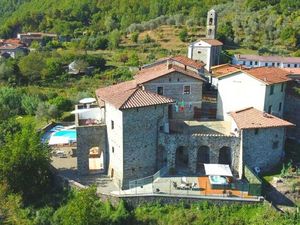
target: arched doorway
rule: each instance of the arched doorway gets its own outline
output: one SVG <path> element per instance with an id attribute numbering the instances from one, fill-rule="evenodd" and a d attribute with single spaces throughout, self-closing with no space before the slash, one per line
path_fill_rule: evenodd
<path id="1" fill-rule="evenodd" d="M 210 150 L 208 146 L 200 146 L 199 150 L 198 148 L 197 157 L 197 172 L 202 172 L 204 171 L 204 167 L 203 164 L 206 163 L 210 163 Z"/>
<path id="2" fill-rule="evenodd" d="M 89 149 L 89 171 L 92 172 L 99 171 L 104 169 L 103 166 L 103 150 L 98 147 L 93 147 Z"/>
<path id="3" fill-rule="evenodd" d="M 231 156 L 231 148 L 229 147 L 223 146 L 225 147 L 222 147 L 219 151 L 219 161 L 218 159 L 219 164 L 227 164 L 231 166 L 232 161 Z"/>
<path id="4" fill-rule="evenodd" d="M 163 167 L 167 165 L 167 153 L 165 147 L 163 145 L 159 145 L 157 151 L 157 170 L 159 170 Z"/>
<path id="5" fill-rule="evenodd" d="M 188 160 L 189 162 L 188 152 L 187 148 L 183 146 L 179 146 L 176 150 L 176 154 L 175 163 L 176 170 L 178 170 L 187 169 L 188 167 Z"/>

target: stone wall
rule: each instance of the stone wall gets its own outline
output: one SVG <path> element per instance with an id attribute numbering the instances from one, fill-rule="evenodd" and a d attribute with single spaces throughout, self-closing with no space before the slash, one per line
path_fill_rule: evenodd
<path id="1" fill-rule="evenodd" d="M 169 169 L 175 168 L 176 154 L 177 149 L 182 145 L 188 152 L 188 167 L 191 173 L 197 173 L 197 157 L 199 153 L 199 148 L 202 146 L 207 146 L 209 149 L 209 163 L 219 163 L 219 152 L 222 147 L 229 147 L 231 150 L 231 166 L 232 170 L 235 175 L 239 175 L 240 167 L 243 165 L 240 165 L 240 138 L 233 136 L 211 135 L 202 135 L 196 134 L 192 135 L 184 134 L 170 134 L 160 133 L 160 137 L 159 144 L 163 146 L 167 152 L 167 165 Z"/>
<path id="2" fill-rule="evenodd" d="M 157 165 L 157 159 L 158 133 L 161 128 L 162 130 L 164 125 L 167 121 L 168 109 L 168 105 L 158 105 L 156 106 L 152 106 L 134 109 L 124 110 L 123 113 L 123 147 L 123 183 L 122 187 L 125 188 L 129 186 L 129 181 L 140 178 L 152 175 L 156 172 Z"/>
<path id="3" fill-rule="evenodd" d="M 243 157 L 244 161 L 251 169 L 254 167 L 260 167 L 263 172 L 272 170 L 281 160 L 284 154 L 285 130 L 285 128 L 266 128 L 264 129 L 258 129 L 257 134 L 255 133 L 255 129 L 248 129 L 242 131 L 243 141 Z"/>
<path id="4" fill-rule="evenodd" d="M 107 150 L 107 143 L 106 126 L 104 125 L 95 125 L 93 126 L 78 126 L 76 127 L 77 135 L 77 166 L 79 174 L 83 175 L 87 175 L 89 172 L 89 150 L 93 147 L 99 147 L 103 152 L 104 166 L 104 170 L 106 171 L 108 167 L 108 161 L 109 156 Z"/>
<path id="5" fill-rule="evenodd" d="M 292 82 L 288 84 L 284 107 L 284 119 L 289 121 L 290 122 L 295 124 L 296 126 L 287 129 L 287 137 L 296 140 L 300 143 L 300 95 L 297 95 L 293 89 L 293 87 L 297 87 L 300 88 L 300 84 L 297 84 L 296 82 Z"/>
<path id="6" fill-rule="evenodd" d="M 202 100 L 202 87 L 203 81 L 195 79 L 177 72 L 174 72 L 162 77 L 148 82 L 144 84 L 145 89 L 152 92 L 157 93 L 157 87 L 163 87 L 163 95 L 171 98 L 175 100 L 180 107 L 182 102 L 185 105 L 182 111 L 178 109 L 177 111 L 174 103 L 172 106 L 172 117 L 175 119 L 181 119 L 190 120 L 194 118 L 194 107 L 201 108 Z M 184 94 L 183 89 L 184 91 L 184 86 L 190 86 L 190 94 Z"/>

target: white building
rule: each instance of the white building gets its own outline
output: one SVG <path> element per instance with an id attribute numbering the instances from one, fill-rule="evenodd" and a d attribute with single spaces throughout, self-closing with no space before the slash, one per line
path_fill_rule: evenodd
<path id="1" fill-rule="evenodd" d="M 202 39 L 202 40 L 195 42 L 191 43 L 188 47 L 188 58 L 195 60 L 201 61 L 205 63 L 205 69 L 209 71 L 210 71 L 211 67 L 215 65 L 218 65 L 220 61 L 220 54 L 222 50 L 222 47 L 223 43 L 215 39 Z"/>
<path id="2" fill-rule="evenodd" d="M 232 64 L 237 65 L 242 65 L 248 67 L 259 67 L 266 66 L 270 67 L 289 68 L 300 68 L 300 57 L 291 57 L 271 56 L 267 56 L 251 55 L 247 55 L 235 54 L 232 60 Z"/>
<path id="3" fill-rule="evenodd" d="M 261 111 L 264 111 L 277 116 L 282 117 L 285 94 L 286 82 L 290 80 L 286 75 L 290 74 L 286 71 L 278 68 L 266 67 L 259 67 L 261 68 L 243 69 L 230 73 L 218 77 L 218 88 L 217 111 L 217 119 L 228 119 L 228 113 L 242 108 L 253 107 Z"/>

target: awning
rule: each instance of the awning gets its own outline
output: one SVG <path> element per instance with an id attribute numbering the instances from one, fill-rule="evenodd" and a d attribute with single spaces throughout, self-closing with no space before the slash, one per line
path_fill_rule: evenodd
<path id="1" fill-rule="evenodd" d="M 78 102 L 82 104 L 87 104 L 96 102 L 96 99 L 94 98 L 85 98 L 83 99 L 82 99 Z"/>
<path id="2" fill-rule="evenodd" d="M 93 108 L 85 108 L 83 109 L 78 109 L 71 112 L 71 114 L 78 114 L 87 112 L 92 111 L 95 109 Z"/>
<path id="3" fill-rule="evenodd" d="M 231 177 L 233 176 L 230 168 L 229 165 L 223 164 L 204 164 L 205 170 L 206 175 L 223 176 L 227 176 Z"/>

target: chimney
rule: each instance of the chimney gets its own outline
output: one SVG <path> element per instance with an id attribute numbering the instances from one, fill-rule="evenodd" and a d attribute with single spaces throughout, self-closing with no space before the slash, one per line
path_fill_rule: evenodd
<path id="1" fill-rule="evenodd" d="M 172 62 L 169 60 L 167 60 L 167 66 L 168 70 L 172 68 Z"/>

